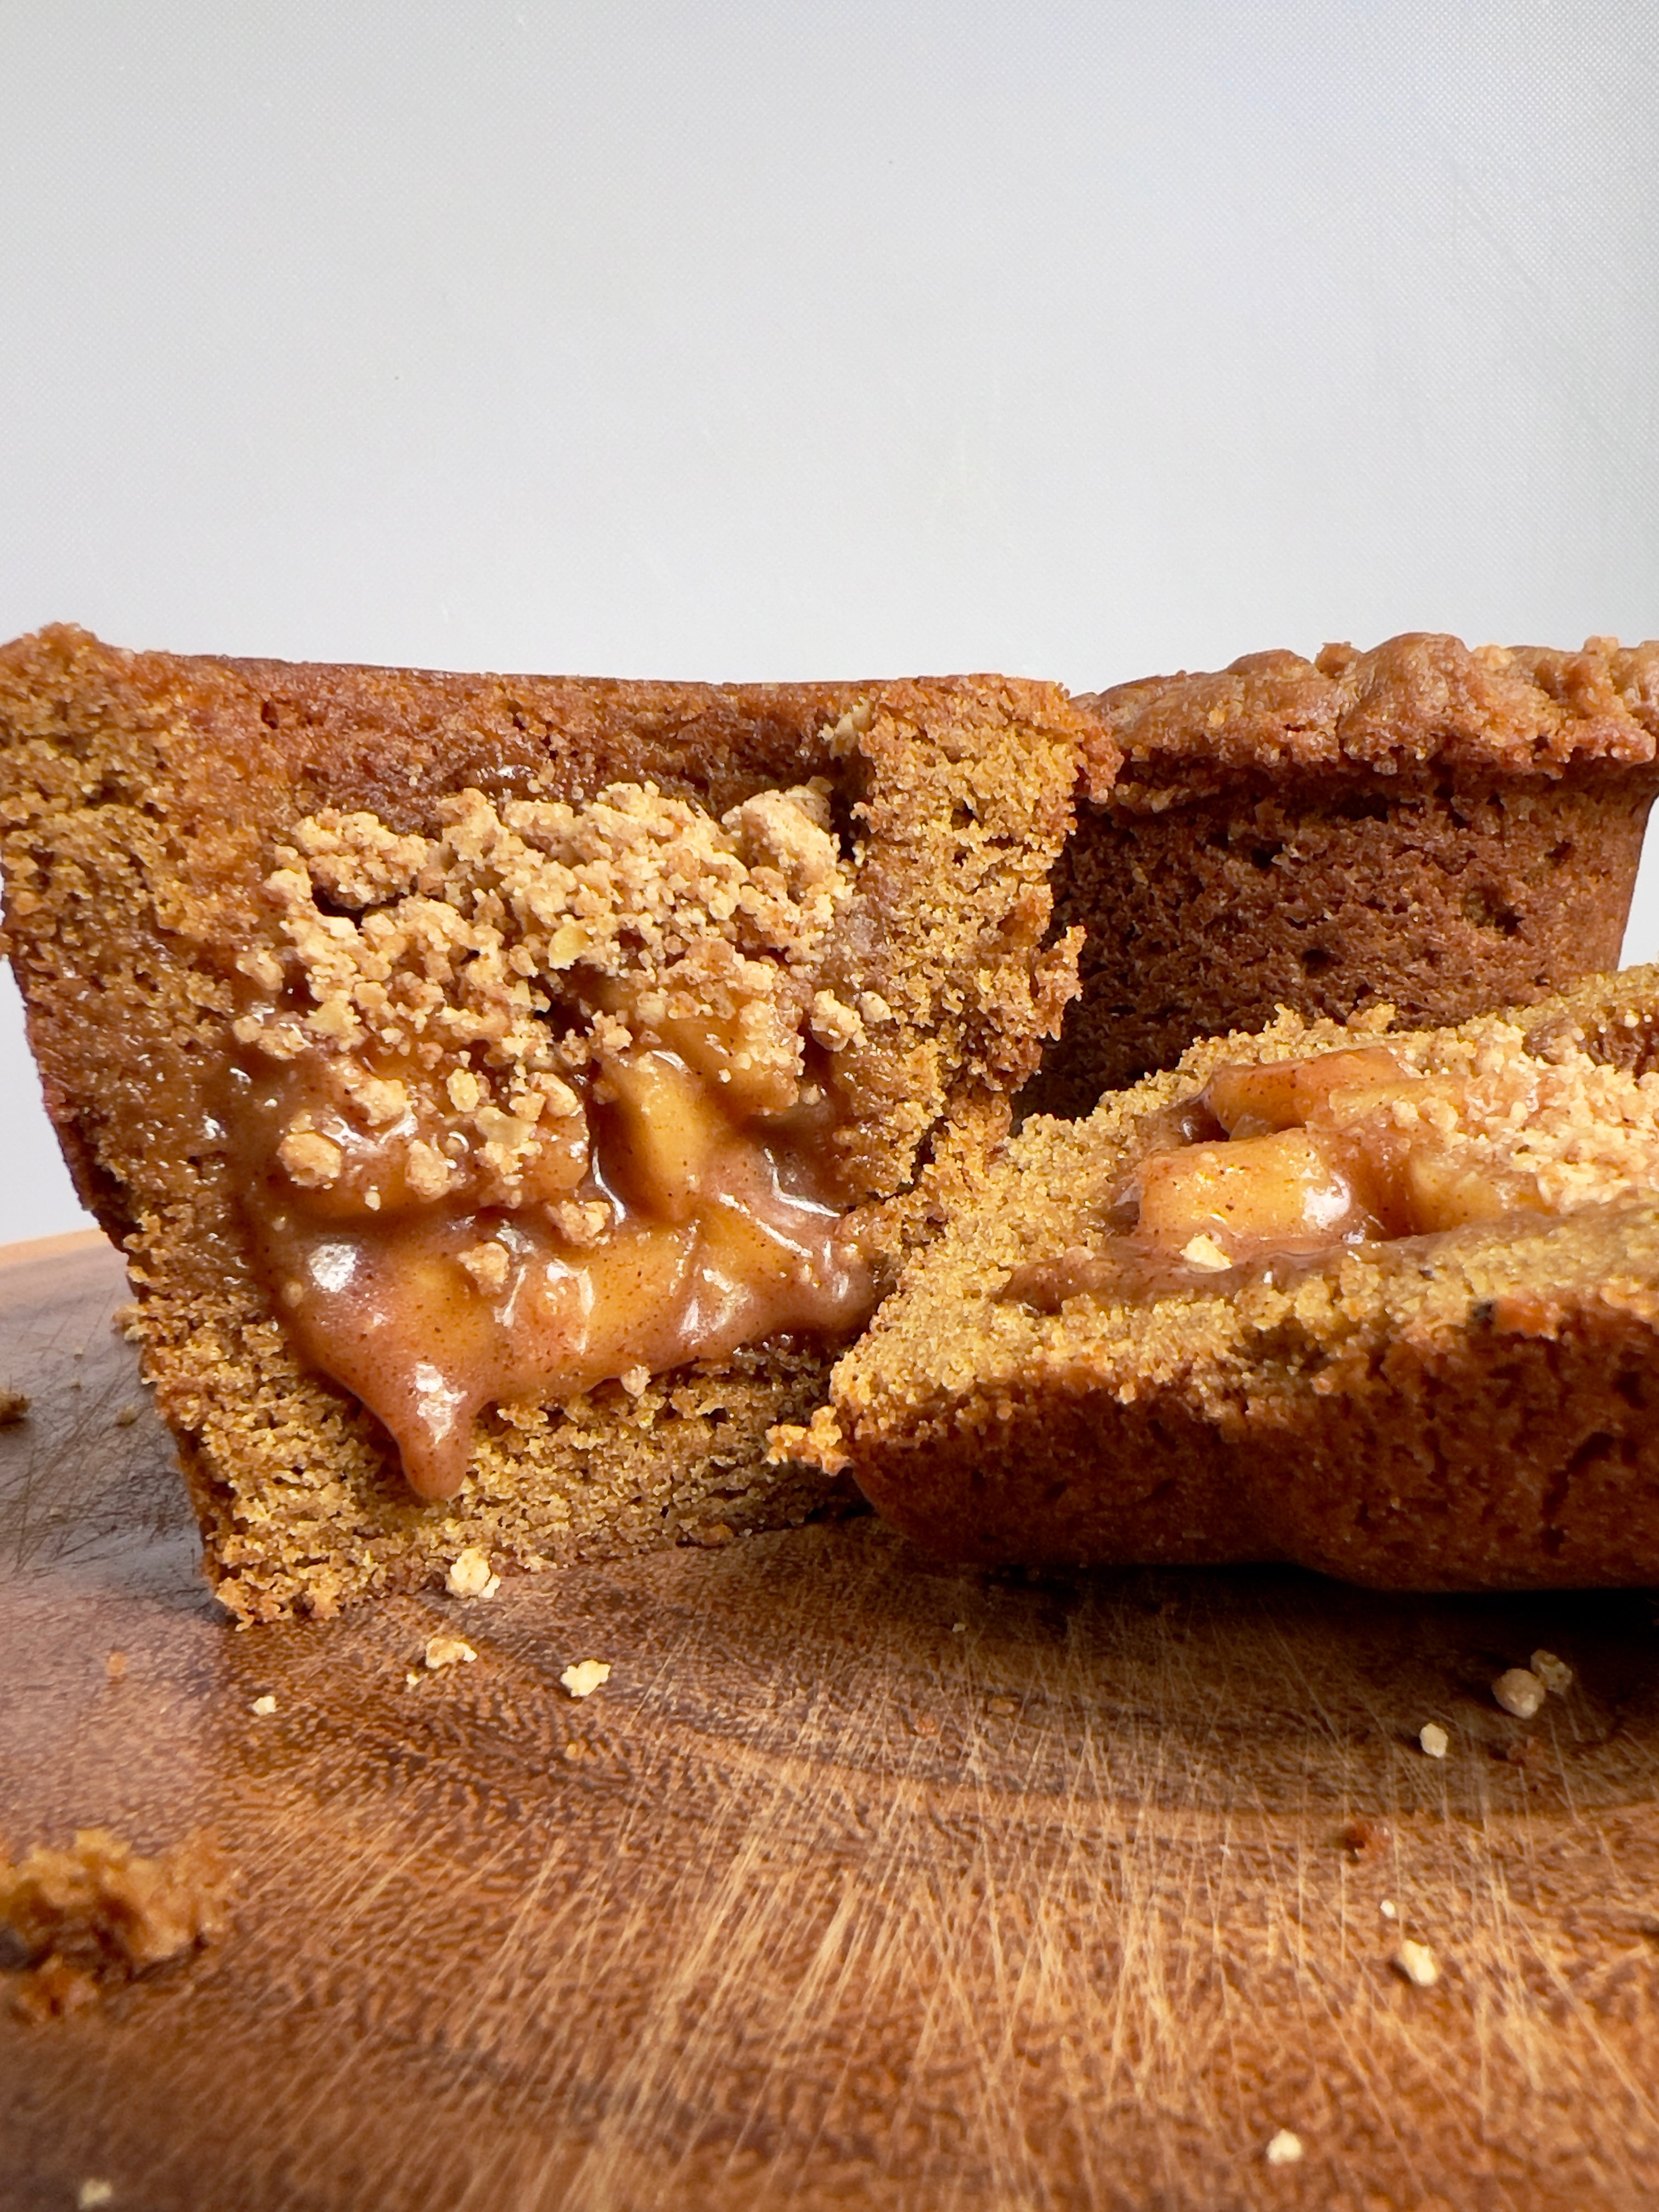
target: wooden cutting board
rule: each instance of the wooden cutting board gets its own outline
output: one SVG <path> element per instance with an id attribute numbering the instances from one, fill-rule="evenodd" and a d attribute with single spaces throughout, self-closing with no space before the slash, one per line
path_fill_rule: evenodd
<path id="1" fill-rule="evenodd" d="M 1372 1596 L 1283 1571 L 994 1575 L 940 1568 L 867 1519 L 512 1583 L 466 1607 L 437 1592 L 320 1624 L 233 1632 L 205 1594 L 172 1453 L 109 1316 L 125 1289 L 102 1245 L 74 1239 L 0 1263 L 0 1376 L 32 1392 L 33 1417 L 0 1437 L 0 1832 L 14 1849 L 103 1822 L 148 1850 L 209 1824 L 241 1870 L 233 1931 L 222 1946 L 75 2016 L 32 2027 L 0 2016 L 0 2203 L 70 2208 L 89 2179 L 109 2184 L 113 2212 L 683 2207 L 1148 2208 L 1637 2207 L 1659 2190 L 1659 1653 L 1648 1594 L 1453 1600 Z M 1578 1685 L 1527 1725 L 1498 1711 L 1488 1685 L 1542 1644 L 1571 1662 Z M 434 1630 L 464 1633 L 478 1662 L 405 1685 Z M 1413 1988 L 1389 1963 L 1402 1934 L 1433 1948 L 1443 1978 Z M 583 1703 L 558 1686 L 565 1666 L 605 1659 L 611 1680 Z M 1358 1857 L 1340 1838 L 1356 1818 L 1389 1832 Z M 1301 2138 L 1300 2162 L 1270 2163 L 1265 2146 L 1285 2128 Z M 1414 1741 L 1432 1717 L 1452 1738 L 1441 1764 Z"/>

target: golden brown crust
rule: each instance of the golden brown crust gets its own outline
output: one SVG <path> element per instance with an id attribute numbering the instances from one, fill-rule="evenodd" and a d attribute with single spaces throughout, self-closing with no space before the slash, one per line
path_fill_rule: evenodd
<path id="1" fill-rule="evenodd" d="M 432 1577 L 470 1544 L 524 1565 L 640 1548 L 704 1525 L 798 1516 L 827 1494 L 822 1480 L 763 1474 L 764 1429 L 807 1407 L 820 1389 L 825 1355 L 804 1344 L 740 1355 L 719 1374 L 662 1377 L 638 1400 L 610 1385 L 568 1409 L 500 1409 L 487 1419 L 469 1486 L 452 1508 L 417 1508 L 404 1496 L 382 1434 L 353 1400 L 297 1361 L 252 1268 L 216 1106 L 241 954 L 277 939 L 278 917 L 264 890 L 276 848 L 303 815 L 370 810 L 398 833 L 436 831 L 442 800 L 460 789 L 581 801 L 618 779 L 647 781 L 720 813 L 759 792 L 821 775 L 833 784 L 843 837 L 865 848 L 851 914 L 838 940 L 834 988 L 884 1003 L 862 1062 L 851 1176 L 874 1200 L 905 1191 L 921 1159 L 955 1127 L 976 1127 L 1030 1068 L 1069 985 L 1070 947 L 1046 949 L 1048 868 L 1068 829 L 1084 720 L 1055 687 L 988 678 L 873 684 L 731 687 L 443 675 L 126 653 L 60 628 L 0 649 L 0 805 L 4 810 L 8 928 L 48 1103 L 82 1194 L 128 1253 L 143 1299 L 147 1367 L 182 1449 L 219 1595 L 246 1619 Z"/>
<path id="2" fill-rule="evenodd" d="M 1105 1100 L 1088 1122 L 1030 1121 L 834 1372 L 832 1423 L 819 1418 L 813 1437 L 820 1461 L 846 1460 L 878 1510 L 928 1547 L 957 1558 L 1059 1561 L 1289 1559 L 1372 1584 L 1443 1588 L 1643 1583 L 1659 1571 L 1659 1200 L 1631 1194 L 1562 1215 L 1358 1246 L 1275 1282 L 1271 1273 L 1128 1297 L 1091 1287 L 1047 1313 L 1005 1293 L 1013 1270 L 1091 1245 L 1128 1169 L 1169 1125 L 1154 1120 L 1228 1061 L 1295 1058 L 1352 1042 L 1353 1030 L 1287 1017 L 1261 1037 L 1214 1039 L 1193 1048 L 1181 1067 Z M 1659 970 L 1646 969 L 1505 1017 L 1389 1044 L 1431 1066 L 1465 1050 L 1590 1059 L 1646 1077 L 1659 1065 Z M 1582 1152 L 1565 1127 L 1559 1149 L 1570 1177 Z"/>
<path id="3" fill-rule="evenodd" d="M 1219 673 L 1153 678 L 1085 698 L 1100 732 L 1085 770 L 1088 802 L 1055 876 L 1056 921 L 1087 924 L 1080 995 L 1024 1102 L 1028 1110 L 1075 1115 L 1152 1069 L 1170 1066 L 1194 1037 L 1267 1024 L 1278 1005 L 1334 1019 L 1385 1000 L 1413 1022 L 1432 1026 L 1547 992 L 1616 964 L 1659 768 L 1659 647 L 1592 640 L 1582 653 L 1466 647 L 1449 636 L 1398 637 L 1367 653 L 1328 646 L 1315 663 L 1289 653 L 1255 653 Z"/>
<path id="4" fill-rule="evenodd" d="M 1581 651 L 1487 646 L 1471 649 L 1449 635 L 1402 634 L 1367 652 L 1328 644 L 1314 662 L 1285 650 L 1249 653 L 1220 672 L 1147 678 L 1079 698 L 1098 716 L 1103 735 L 1086 763 L 1090 798 L 1126 813 L 1159 812 L 1173 802 L 1212 788 L 1243 769 L 1304 773 L 1352 764 L 1386 775 L 1425 763 L 1513 775 L 1559 775 L 1572 761 L 1647 762 L 1659 731 L 1659 641 L 1623 648 L 1613 639 L 1591 638 Z"/>

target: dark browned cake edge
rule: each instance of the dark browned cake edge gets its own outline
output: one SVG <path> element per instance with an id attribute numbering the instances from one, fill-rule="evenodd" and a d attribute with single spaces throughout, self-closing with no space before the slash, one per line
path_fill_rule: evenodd
<path id="1" fill-rule="evenodd" d="M 1056 923 L 1085 922 L 1080 995 L 1021 1103 L 1025 1111 L 1077 1115 L 1151 1070 L 1171 1066 L 1195 1037 L 1265 1026 L 1279 1006 L 1334 1019 L 1385 1000 L 1411 1023 L 1431 1027 L 1541 994 L 1617 965 L 1649 810 L 1659 782 L 1659 647 L 1592 640 L 1583 652 L 1466 647 L 1451 637 L 1411 635 L 1362 654 L 1330 646 L 1311 664 L 1288 652 L 1251 655 L 1216 674 L 1155 678 L 1079 699 L 1098 717 L 1103 747 L 1055 877 Z"/>
<path id="2" fill-rule="evenodd" d="M 1659 1574 L 1659 1198 L 1350 1249 L 1300 1283 L 1158 1297 L 1139 1311 L 1086 1296 L 1048 1314 L 1000 1297 L 1012 1269 L 1076 1247 L 1148 1142 L 1161 1109 L 1196 1092 L 1224 1061 L 1302 1055 L 1352 1042 L 1352 1030 L 1288 1018 L 1264 1039 L 1214 1039 L 1077 1123 L 1033 1119 L 976 1182 L 836 1373 L 809 1439 L 824 1464 L 848 1466 L 881 1515 L 932 1552 L 957 1560 L 1045 1564 L 1293 1562 L 1375 1587 L 1463 1589 L 1645 1584 Z M 1643 1075 L 1659 1066 L 1659 969 L 1603 980 L 1518 1014 L 1530 1044 L 1582 1036 L 1593 1056 Z"/>
<path id="3" fill-rule="evenodd" d="M 893 1203 L 895 1239 L 919 1160 L 995 1131 L 1068 989 L 1066 953 L 1045 951 L 1048 868 L 1070 825 L 1083 721 L 1056 687 L 989 678 L 863 684 L 727 687 L 442 674 L 129 653 L 59 628 L 0 649 L 0 800 L 6 828 L 7 930 L 48 1106 L 82 1194 L 130 1258 L 149 1377 L 179 1443 L 216 1592 L 240 1620 L 261 1620 L 438 1578 L 462 1549 L 481 1547 L 501 1569 L 605 1556 L 800 1517 L 840 1490 L 815 1472 L 766 1468 L 764 1432 L 821 1395 L 829 1353 L 801 1342 L 750 1347 L 720 1368 L 659 1376 L 638 1400 L 610 1384 L 562 1410 L 526 1406 L 489 1413 L 462 1495 L 437 1507 L 409 1497 L 383 1432 L 352 1397 L 297 1360 L 252 1267 L 214 1099 L 235 1000 L 235 958 L 276 927 L 263 885 L 274 844 L 300 816 L 324 806 L 373 810 L 398 831 L 430 830 L 442 796 L 472 785 L 498 798 L 531 789 L 578 801 L 615 779 L 643 779 L 720 811 L 763 788 L 826 775 L 869 848 L 843 962 L 849 982 L 891 996 L 891 1028 L 864 1061 L 859 1098 L 863 1188 Z"/>

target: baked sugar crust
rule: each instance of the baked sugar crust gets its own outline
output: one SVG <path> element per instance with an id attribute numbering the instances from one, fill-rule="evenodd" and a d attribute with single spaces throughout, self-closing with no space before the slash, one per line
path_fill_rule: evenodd
<path id="1" fill-rule="evenodd" d="M 1151 1070 L 1171 1066 L 1195 1037 L 1266 1025 L 1279 1006 L 1335 1019 L 1384 1001 L 1415 1024 L 1435 1025 L 1549 992 L 1617 964 L 1648 811 L 1659 781 L 1659 646 L 1592 638 L 1581 651 L 1464 646 L 1454 637 L 1427 634 L 1399 636 L 1369 652 L 1328 645 L 1313 662 L 1285 651 L 1250 654 L 1221 672 L 1148 678 L 1079 699 L 1097 717 L 1097 748 L 1087 757 L 1079 823 L 1055 873 L 1057 916 L 1088 923 L 1079 998 L 1025 1100 L 1027 1109 L 1074 1115 Z"/>

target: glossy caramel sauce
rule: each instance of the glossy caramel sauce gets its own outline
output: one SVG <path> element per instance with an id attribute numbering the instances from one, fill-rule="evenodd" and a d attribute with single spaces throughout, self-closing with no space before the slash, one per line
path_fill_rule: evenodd
<path id="1" fill-rule="evenodd" d="M 562 1191 L 540 1192 L 514 1207 L 480 1206 L 467 1183 L 434 1199 L 411 1190 L 402 1168 L 422 1119 L 413 1111 L 376 1131 L 316 1104 L 310 1121 L 342 1154 L 343 1173 L 325 1188 L 307 1189 L 283 1169 L 279 1152 L 315 1069 L 242 1067 L 233 1079 L 243 1201 L 261 1267 L 290 1332 L 309 1360 L 356 1395 L 392 1432 L 411 1487 L 424 1498 L 453 1496 L 466 1473 L 476 1415 L 488 1404 L 562 1402 L 605 1381 L 621 1381 L 638 1395 L 651 1376 L 770 1337 L 797 1333 L 836 1343 L 860 1328 L 874 1302 L 870 1269 L 842 1231 L 842 1211 L 817 1165 L 833 1111 L 825 1096 L 781 1115 L 735 1119 L 714 1101 L 698 1157 L 665 1178 L 616 1102 L 592 1105 L 590 1138 L 571 1139 L 568 1165 L 580 1170 Z M 696 1080 L 678 1056 L 653 1052 L 639 1062 L 683 1091 Z"/>
<path id="2" fill-rule="evenodd" d="M 254 1253 L 293 1342 L 377 1415 L 396 1439 L 411 1487 L 426 1498 L 453 1495 L 464 1480 L 480 1408 L 566 1401 L 608 1382 L 640 1398 L 653 1377 L 768 1338 L 801 1334 L 834 1344 L 856 1331 L 874 1300 L 870 1270 L 842 1226 L 856 1194 L 832 1188 L 828 1164 L 837 1115 L 835 1057 L 862 1037 L 862 1015 L 823 985 L 823 962 L 850 896 L 854 860 L 839 849 L 824 785 L 759 793 L 720 817 L 647 784 L 609 785 L 591 800 L 493 799 L 472 789 L 438 802 L 435 834 L 398 834 L 374 815 L 324 811 L 297 823 L 264 886 L 275 933 L 238 960 L 246 986 L 224 1111 Z"/>
<path id="3" fill-rule="evenodd" d="M 1233 1291 L 1250 1279 L 1286 1283 L 1326 1266 L 1345 1247 L 1370 1242 L 1434 1239 L 1462 1226 L 1549 1211 L 1534 1175 L 1474 1153 L 1462 1124 L 1468 1108 L 1468 1085 L 1456 1077 L 1425 1076 L 1407 1067 L 1386 1047 L 1347 1048 L 1298 1060 L 1218 1068 L 1202 1093 L 1158 1117 L 1148 1149 L 1115 1196 L 1099 1245 L 1079 1245 L 1014 1269 L 997 1296 L 1054 1315 L 1072 1297 L 1087 1296 L 1136 1303 L 1200 1287 Z M 1510 1103 L 1525 1116 L 1525 1095 Z"/>

